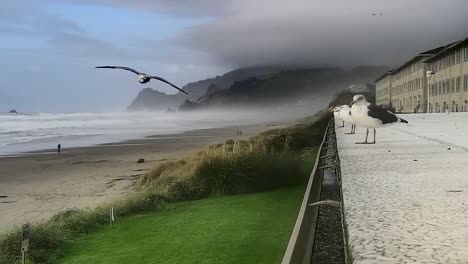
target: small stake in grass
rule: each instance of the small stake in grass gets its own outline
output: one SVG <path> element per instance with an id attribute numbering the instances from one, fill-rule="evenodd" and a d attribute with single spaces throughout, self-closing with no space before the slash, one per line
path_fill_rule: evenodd
<path id="1" fill-rule="evenodd" d="M 112 206 L 110 209 L 110 225 L 112 228 L 112 224 L 115 220 L 114 215 L 114 209 Z"/>
<path id="2" fill-rule="evenodd" d="M 24 264 L 25 262 L 25 257 L 26 253 L 29 249 L 30 230 L 30 224 L 28 223 L 26 224 L 24 224 L 22 230 L 22 241 L 21 246 L 22 258 L 22 262 L 20 263 Z"/>

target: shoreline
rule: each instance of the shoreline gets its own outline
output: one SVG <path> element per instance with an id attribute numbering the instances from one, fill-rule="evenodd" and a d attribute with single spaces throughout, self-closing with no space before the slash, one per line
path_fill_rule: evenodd
<path id="1" fill-rule="evenodd" d="M 64 148 L 61 153 L 48 149 L 23 153 L 15 156 L 0 156 L 0 208 L 0 233 L 27 222 L 35 222 L 49 217 L 63 210 L 74 208 L 93 208 L 100 204 L 111 201 L 135 191 L 134 184 L 144 173 L 159 162 L 177 159 L 203 149 L 211 144 L 220 143 L 230 138 L 244 139 L 267 130 L 283 126 L 289 122 L 277 123 L 192 130 L 177 134 L 156 135 L 145 138 L 112 143 L 106 143 L 88 147 Z M 236 130 L 242 130 L 242 136 L 236 136 Z M 139 158 L 145 159 L 145 163 L 136 163 Z"/>

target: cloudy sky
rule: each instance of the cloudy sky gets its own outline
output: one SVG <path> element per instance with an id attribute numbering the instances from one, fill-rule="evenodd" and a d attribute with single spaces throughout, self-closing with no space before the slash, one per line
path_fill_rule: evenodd
<path id="1" fill-rule="evenodd" d="M 464 0 L 296 0 L 286 1 L 264 0 L 16 0 L 0 0 L 0 112 L 15 108 L 22 111 L 61 112 L 88 111 L 119 111 L 125 108 L 141 88 L 148 86 L 167 93 L 176 92 L 169 87 L 157 82 L 152 82 L 145 86 L 138 84 L 131 73 L 112 70 L 97 70 L 92 67 L 103 64 L 128 65 L 152 74 L 163 76 L 181 86 L 189 82 L 217 75 L 238 67 L 260 64 L 299 64 L 317 66 L 389 65 L 394 66 L 416 53 L 463 38 L 468 37 L 468 1 Z"/>

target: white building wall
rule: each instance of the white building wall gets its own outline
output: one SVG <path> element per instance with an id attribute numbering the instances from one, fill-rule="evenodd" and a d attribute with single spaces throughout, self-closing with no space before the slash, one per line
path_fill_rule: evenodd
<path id="1" fill-rule="evenodd" d="M 429 68 L 436 73 L 429 79 L 429 112 L 444 112 L 447 110 L 453 112 L 468 112 L 468 46 L 457 48 L 457 49 L 435 60 L 429 64 Z"/>
<path id="2" fill-rule="evenodd" d="M 428 98 L 427 97 L 427 80 L 426 75 L 427 65 L 422 61 L 426 58 L 422 57 L 395 72 L 392 73 L 392 87 L 391 96 L 392 104 L 398 112 L 405 112 L 410 113 L 414 112 L 416 107 L 418 112 L 425 112 Z"/>

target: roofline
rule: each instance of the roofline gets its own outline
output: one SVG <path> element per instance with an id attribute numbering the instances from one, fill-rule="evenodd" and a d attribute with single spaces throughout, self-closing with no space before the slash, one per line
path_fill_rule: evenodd
<path id="1" fill-rule="evenodd" d="M 426 57 L 430 57 L 434 55 L 430 54 L 418 54 L 400 66 L 396 68 L 392 71 L 392 74 L 398 73 L 399 72 L 408 65 L 412 63 L 418 59 Z"/>
<path id="2" fill-rule="evenodd" d="M 392 73 L 392 71 L 388 71 L 386 72 L 375 80 L 374 83 L 375 83 L 381 80 L 387 76 L 391 75 Z"/>
<path id="3" fill-rule="evenodd" d="M 424 62 L 440 53 L 445 51 L 450 47 L 451 47 L 455 44 L 459 43 L 459 41 L 456 41 L 443 46 L 440 46 L 427 51 L 422 52 L 418 54 L 406 62 L 399 66 L 393 70 L 392 69 L 392 74 L 397 73 L 407 66 L 409 64 L 410 64 L 416 60 L 421 58 L 428 57 L 430 57 L 422 62 Z M 440 49 L 441 50 L 437 53 L 433 53 L 435 52 Z"/>
<path id="4" fill-rule="evenodd" d="M 431 57 L 425 60 L 424 62 L 427 63 L 431 62 L 450 52 L 463 46 L 468 43 L 468 38 L 465 38 L 465 39 L 458 41 L 454 43 L 445 49 Z"/>

